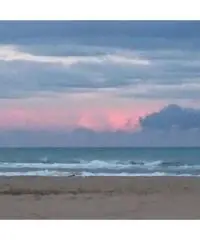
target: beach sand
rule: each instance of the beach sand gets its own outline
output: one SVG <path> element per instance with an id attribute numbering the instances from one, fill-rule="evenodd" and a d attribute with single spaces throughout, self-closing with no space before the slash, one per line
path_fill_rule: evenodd
<path id="1" fill-rule="evenodd" d="M 76 177 L 69 178 L 61 177 L 0 177 L 0 219 L 200 219 L 200 178 L 184 177 L 88 177 L 84 178 Z"/>

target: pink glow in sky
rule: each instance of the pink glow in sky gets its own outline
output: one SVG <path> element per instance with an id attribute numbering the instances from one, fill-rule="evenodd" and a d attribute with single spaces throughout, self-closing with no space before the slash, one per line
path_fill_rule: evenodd
<path id="1" fill-rule="evenodd" d="M 144 115 L 149 112 L 146 108 L 140 109 L 128 109 L 130 108 L 122 109 L 117 108 L 93 109 L 74 110 L 48 109 L 44 109 L 40 108 L 34 109 L 18 108 L 10 109 L 2 109 L 0 112 L 1 116 L 0 121 L 0 128 L 7 129 L 19 128 L 28 129 L 32 128 L 47 129 L 66 129 L 71 128 L 84 127 L 89 128 L 95 130 L 112 130 L 121 129 L 126 130 L 135 128 L 137 124 L 139 117 Z"/>

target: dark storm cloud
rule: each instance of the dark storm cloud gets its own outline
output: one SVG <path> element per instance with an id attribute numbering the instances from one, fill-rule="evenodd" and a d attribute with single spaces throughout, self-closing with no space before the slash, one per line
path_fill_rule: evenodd
<path id="1" fill-rule="evenodd" d="M 155 130 L 159 130 L 168 131 L 174 128 L 176 128 L 182 130 L 200 129 L 200 110 L 189 108 L 181 108 L 180 106 L 176 105 L 170 105 L 157 112 L 153 113 L 145 117 L 140 119 L 140 124 L 142 128 Z"/>

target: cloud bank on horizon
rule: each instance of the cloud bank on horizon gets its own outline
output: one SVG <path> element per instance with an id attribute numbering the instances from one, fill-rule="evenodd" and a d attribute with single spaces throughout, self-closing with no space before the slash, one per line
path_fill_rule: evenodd
<path id="1" fill-rule="evenodd" d="M 200 147 L 200 110 L 189 108 L 183 108 L 177 105 L 172 104 L 165 107 L 159 111 L 150 114 L 140 119 L 140 123 L 143 128 L 139 131 L 128 132 L 120 130 L 114 131 L 102 131 L 98 132 L 88 128 L 77 128 L 73 130 L 57 131 L 59 130 L 54 131 L 29 129 L 21 129 L 9 131 L 0 130 L 0 146 L 6 147 L 10 146 L 17 147 L 29 147 L 34 146 L 43 147 L 47 147 L 51 146 L 56 147 L 134 147 L 132 146 L 139 147 L 143 146 L 148 147 L 164 147 L 168 146 L 179 147 Z"/>
<path id="2" fill-rule="evenodd" d="M 84 128 L 107 132 L 121 130 L 131 131 L 139 126 L 145 129 L 156 131 L 161 130 L 169 131 L 173 127 L 178 126 L 179 130 L 199 129 L 199 116 L 198 107 L 200 100 L 200 74 L 199 70 L 200 62 L 200 21 L 180 21 L 133 21 L 127 22 L 113 21 L 51 22 L 28 22 L 10 22 L 0 21 L 0 131 L 16 131 L 20 130 L 27 131 L 58 131 Z M 190 111 L 185 108 L 173 108 L 172 103 L 184 107 L 195 108 Z M 160 111 L 166 105 L 171 107 Z"/>

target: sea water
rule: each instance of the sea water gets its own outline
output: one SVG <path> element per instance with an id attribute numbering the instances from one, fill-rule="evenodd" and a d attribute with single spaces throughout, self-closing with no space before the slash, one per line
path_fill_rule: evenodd
<path id="1" fill-rule="evenodd" d="M 200 148 L 0 148 L 0 176 L 75 176 L 73 175 L 82 176 L 166 176 L 200 176 Z"/>

